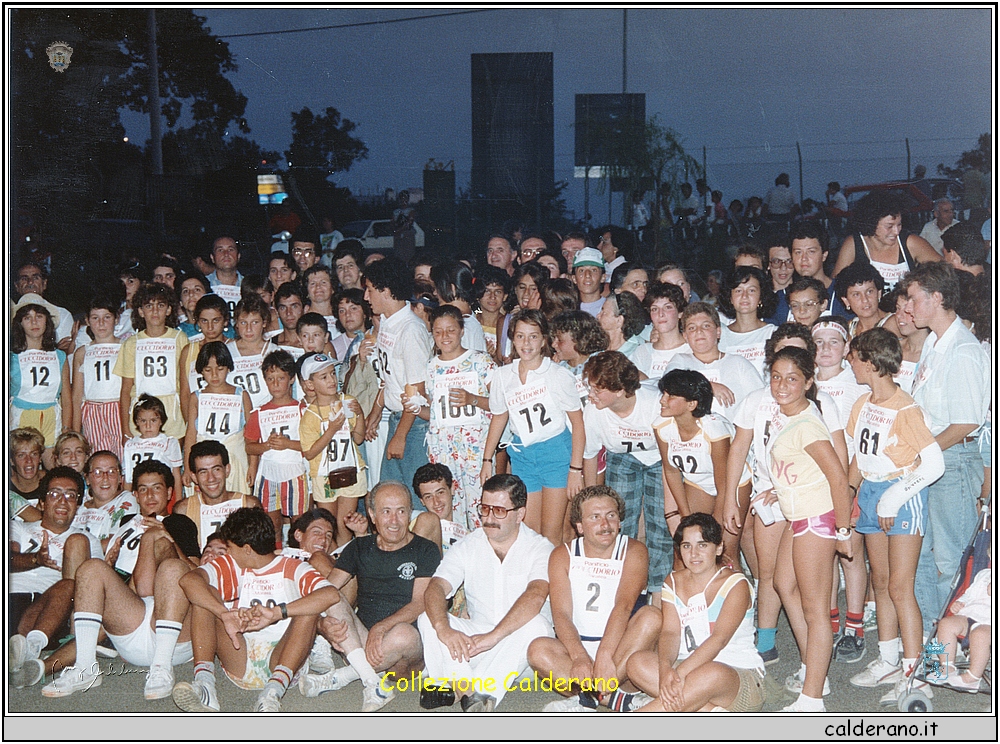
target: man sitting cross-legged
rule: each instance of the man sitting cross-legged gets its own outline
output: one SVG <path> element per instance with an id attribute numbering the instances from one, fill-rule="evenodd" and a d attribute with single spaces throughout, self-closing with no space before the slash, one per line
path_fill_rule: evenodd
<path id="1" fill-rule="evenodd" d="M 8 620 L 10 631 L 8 662 L 11 682 L 16 688 L 30 687 L 70 656 L 61 649 L 43 663 L 38 657 L 51 641 L 64 635 L 72 606 L 76 572 L 88 558 L 102 555 L 100 543 L 93 535 L 71 526 L 84 492 L 84 479 L 71 467 L 61 466 L 50 470 L 40 482 L 42 519 L 37 522 L 9 521 L 10 572 L 8 584 L 9 600 Z"/>
<path id="2" fill-rule="evenodd" d="M 624 681 L 627 660 L 635 651 L 653 648 L 660 626 L 659 612 L 637 611 L 637 601 L 646 586 L 648 569 L 648 552 L 643 544 L 620 532 L 626 502 L 608 486 L 597 485 L 583 488 L 570 504 L 570 519 L 580 537 L 553 551 L 548 562 L 550 599 L 556 638 L 536 638 L 528 648 L 528 661 L 536 672 L 564 681 L 562 692 L 569 697 L 547 704 L 545 712 L 595 712 L 599 701 L 614 709 L 622 696 L 616 692 Z"/>
<path id="3" fill-rule="evenodd" d="M 170 468 L 157 460 L 147 460 L 136 465 L 133 477 L 134 492 L 141 514 L 130 516 L 111 539 L 106 560 L 93 558 L 83 563 L 77 571 L 74 601 L 73 625 L 76 647 L 75 662 L 41 690 L 45 697 L 63 697 L 101 685 L 103 678 L 96 659 L 98 636 L 102 624 L 123 660 L 135 665 L 151 667 L 145 685 L 145 698 L 151 700 L 169 697 L 174 683 L 173 666 L 192 660 L 189 626 L 185 622 L 189 604 L 178 583 L 180 578 L 195 566 L 198 553 L 195 525 L 182 515 L 165 516 L 174 481 Z"/>
<path id="4" fill-rule="evenodd" d="M 423 666 L 423 651 L 420 637 L 413 623 L 423 611 L 423 594 L 441 558 L 440 547 L 410 530 L 411 500 L 408 489 L 400 482 L 383 481 L 369 494 L 367 504 L 377 533 L 357 538 L 346 545 L 330 575 L 330 582 L 340 589 L 355 575 L 358 580 L 357 613 L 345 601 L 331 607 L 320 625 L 321 632 L 345 655 L 349 665 L 321 675 L 304 675 L 300 681 L 300 690 L 306 698 L 341 688 L 359 678 L 364 686 L 363 713 L 379 710 L 395 696 L 394 686 L 384 683 L 379 672 L 390 671 L 401 677 Z M 347 518 L 348 528 L 362 530 L 354 524 L 365 519 L 356 512 Z"/>
<path id="5" fill-rule="evenodd" d="M 312 647 L 320 612 L 341 601 L 339 593 L 320 573 L 299 559 L 275 554 L 275 529 L 267 513 L 258 507 L 243 507 L 230 514 L 219 530 L 229 552 L 185 574 L 179 582 L 191 605 L 191 632 L 194 651 L 194 682 L 180 682 L 173 688 L 173 699 L 180 709 L 190 712 L 219 712 L 215 683 L 215 656 L 219 657 L 224 671 L 238 688 L 263 689 L 255 705 L 254 712 L 279 712 L 281 700 L 295 673 L 304 663 Z"/>

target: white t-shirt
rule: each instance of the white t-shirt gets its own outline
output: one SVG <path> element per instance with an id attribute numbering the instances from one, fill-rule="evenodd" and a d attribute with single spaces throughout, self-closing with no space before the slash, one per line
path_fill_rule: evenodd
<path id="1" fill-rule="evenodd" d="M 159 461 L 171 468 L 180 468 L 183 464 L 183 454 L 178 440 L 161 432 L 157 437 L 146 439 L 135 437 L 131 438 L 125 443 L 122 460 L 124 479 L 126 483 L 131 483 L 134 467 L 144 460 L 154 459 Z"/>
<path id="2" fill-rule="evenodd" d="M 661 459 L 653 431 L 653 423 L 660 418 L 659 393 L 645 387 L 640 387 L 635 394 L 635 405 L 632 413 L 625 417 L 620 417 L 608 408 L 600 409 L 593 405 L 586 406 L 584 410 L 584 420 L 586 436 L 584 459 L 596 458 L 602 446 L 613 453 L 630 453 L 644 465 L 653 465 Z"/>
<path id="3" fill-rule="evenodd" d="M 671 361 L 666 370 L 683 369 L 699 371 L 711 382 L 723 384 L 732 391 L 735 397 L 734 407 L 724 407 L 716 397 L 713 401 L 712 411 L 728 417 L 732 409 L 751 392 L 764 386 L 764 382 L 754 365 L 741 356 L 730 353 L 713 362 L 706 364 L 700 361 L 692 354 L 679 354 Z"/>
<path id="4" fill-rule="evenodd" d="M 490 412 L 495 414 L 509 413 L 509 425 L 522 444 L 528 445 L 547 440 L 560 434 L 567 426 L 567 411 L 581 410 L 581 404 L 574 377 L 567 369 L 554 363 L 548 358 L 543 358 L 540 368 L 528 371 L 525 383 L 521 383 L 519 373 L 520 358 L 496 371 L 490 391 Z"/>
<path id="5" fill-rule="evenodd" d="M 684 482 L 692 484 L 711 496 L 716 496 L 717 492 L 712 455 L 712 443 L 724 439 L 732 440 L 735 430 L 733 424 L 723 417 L 711 413 L 696 420 L 700 426 L 701 431 L 687 441 L 682 440 L 675 418 L 660 418 L 655 429 L 657 437 L 667 445 L 669 462 L 681 473 Z"/>
<path id="6" fill-rule="evenodd" d="M 817 388 L 831 397 L 838 408 L 840 420 L 846 425 L 854 405 L 859 398 L 871 391 L 868 387 L 858 383 L 850 367 L 845 365 L 840 373 L 830 380 L 820 381 L 817 376 L 816 381 Z M 845 430 L 849 460 L 854 456 L 855 452 L 854 438 Z"/>
<path id="7" fill-rule="evenodd" d="M 691 354 L 691 349 L 687 343 L 683 343 L 679 346 L 668 350 L 656 350 L 651 343 L 646 343 L 637 347 L 633 353 L 631 360 L 640 371 L 646 374 L 648 378 L 659 380 L 666 371 L 669 364 L 677 354 Z"/>
<path id="8" fill-rule="evenodd" d="M 414 385 L 426 382 L 427 366 L 433 347 L 433 340 L 422 320 L 413 313 L 407 302 L 405 306 L 389 317 L 382 316 L 374 354 L 371 358 L 376 374 L 384 385 L 384 405 L 391 412 L 403 411 L 400 397 L 407 384 Z"/>
<path id="9" fill-rule="evenodd" d="M 59 535 L 42 527 L 41 522 L 23 522 L 16 520 L 9 520 L 9 541 L 18 545 L 21 553 L 37 553 L 41 545 L 43 533 L 47 533 L 47 548 L 50 558 L 59 566 L 59 570 L 42 566 L 27 571 L 10 573 L 8 579 L 8 593 L 42 593 L 62 579 L 61 567 L 65 544 L 70 535 L 81 534 L 87 537 L 90 543 L 90 557 L 103 558 L 103 551 L 97 537 L 85 531 L 72 527 Z"/>
<path id="10" fill-rule="evenodd" d="M 100 540 L 110 537 L 116 530 L 124 517 L 138 512 L 138 506 L 137 501 L 132 493 L 126 490 L 122 492 L 106 504 L 96 507 L 80 506 L 75 516 L 72 524 L 72 528 L 84 530 L 94 535 Z"/>
<path id="11" fill-rule="evenodd" d="M 765 345 L 778 326 L 766 324 L 759 329 L 745 333 L 737 333 L 731 330 L 730 326 L 723 325 L 719 345 L 719 349 L 724 352 L 740 355 L 752 363 L 763 378 L 765 371 Z"/>

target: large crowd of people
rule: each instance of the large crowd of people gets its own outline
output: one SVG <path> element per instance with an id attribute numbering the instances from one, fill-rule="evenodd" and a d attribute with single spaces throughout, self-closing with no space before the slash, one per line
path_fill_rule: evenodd
<path id="1" fill-rule="evenodd" d="M 794 653 L 802 666 L 784 682 L 792 712 L 823 712 L 830 664 L 858 663 L 877 645 L 877 656 L 849 680 L 859 688 L 884 688 L 883 704 L 915 689 L 934 695 L 920 671 L 925 641 L 969 639 L 969 668 L 944 683 L 974 693 L 990 655 L 991 570 L 953 604 L 949 586 L 991 494 L 991 288 L 982 233 L 966 222 L 939 229 L 941 248 L 901 231 L 901 203 L 877 191 L 854 205 L 850 235 L 834 245 L 819 221 L 795 221 L 729 247 L 731 265 L 705 282 L 674 261 L 645 266 L 621 229 L 609 225 L 589 234 L 526 230 L 490 237 L 471 260 L 401 259 L 366 251 L 355 239 L 332 245 L 301 225 L 260 274 L 242 275 L 240 244 L 229 234 L 214 237 L 208 265 L 181 266 L 169 257 L 120 269 L 115 286 L 95 290 L 80 318 L 46 300 L 46 267 L 30 261 L 16 268 L 9 365 L 9 664 L 11 684 L 52 698 L 84 693 L 103 682 L 98 656 L 147 667 L 146 699 L 169 698 L 189 713 L 219 711 L 218 678 L 259 693 L 254 711 L 277 712 L 290 685 L 308 699 L 361 682 L 364 712 L 378 711 L 419 678 L 420 706 L 489 713 L 511 692 L 544 677 L 561 696 L 546 712 L 761 711 L 767 667 Z M 769 215 L 785 215 L 787 183 L 776 183 Z M 792 636 L 777 643 L 782 608 Z"/>

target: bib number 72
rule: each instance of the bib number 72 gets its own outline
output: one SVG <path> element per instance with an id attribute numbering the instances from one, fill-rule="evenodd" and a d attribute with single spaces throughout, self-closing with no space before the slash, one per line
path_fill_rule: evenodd
<path id="1" fill-rule="evenodd" d="M 531 413 L 537 414 L 538 427 L 543 427 L 551 423 L 551 418 L 546 415 L 545 406 L 541 403 L 536 403 L 529 408 L 526 407 L 519 410 L 518 413 L 524 416 L 528 430 L 528 434 L 533 433 L 534 429 L 534 424 Z"/>

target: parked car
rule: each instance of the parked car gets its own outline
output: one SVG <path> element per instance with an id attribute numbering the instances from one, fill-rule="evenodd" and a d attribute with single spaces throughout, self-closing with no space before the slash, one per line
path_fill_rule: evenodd
<path id="1" fill-rule="evenodd" d="M 375 251 L 384 252 L 393 250 L 393 237 L 392 220 L 362 220 L 346 223 L 340 230 L 345 238 L 355 238 L 361 241 L 366 251 Z M 424 248 L 425 242 L 424 232 L 416 223 L 412 223 L 415 233 L 415 248 Z"/>
<path id="2" fill-rule="evenodd" d="M 843 191 L 848 201 L 848 216 L 852 212 L 857 201 L 865 195 L 874 191 L 887 191 L 897 193 L 904 202 L 903 226 L 907 231 L 919 233 L 925 223 L 931 219 L 935 200 L 939 198 L 947 198 L 951 200 L 957 213 L 961 211 L 963 187 L 959 180 L 947 178 L 928 178 L 915 181 L 903 181 L 864 185 L 847 186 Z"/>

